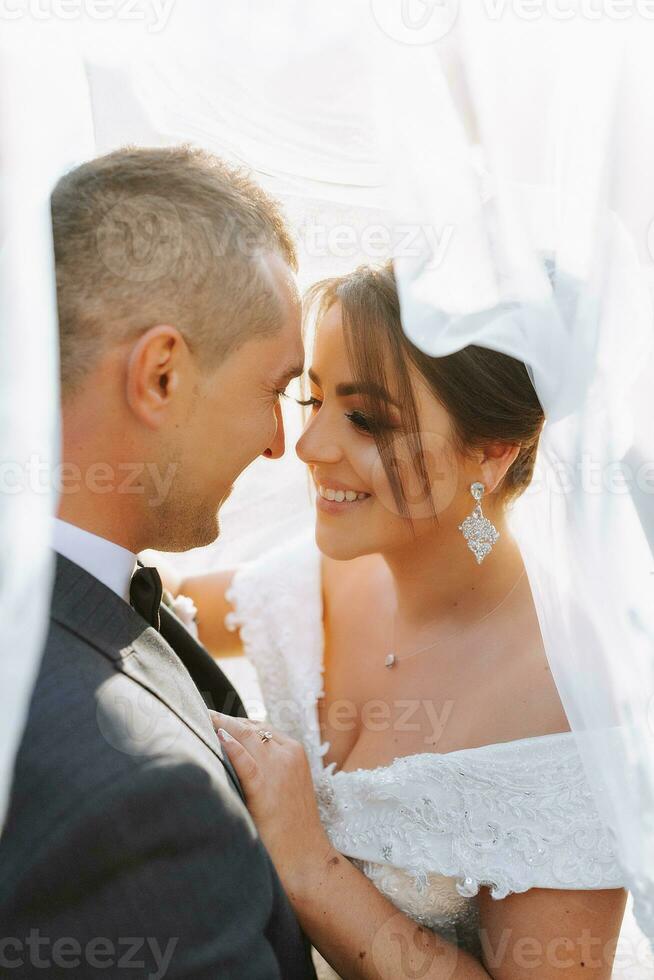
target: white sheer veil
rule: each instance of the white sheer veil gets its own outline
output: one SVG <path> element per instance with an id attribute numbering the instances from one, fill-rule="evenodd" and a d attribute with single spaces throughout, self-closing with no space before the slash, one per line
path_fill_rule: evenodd
<path id="1" fill-rule="evenodd" d="M 91 121 L 82 63 L 64 44 L 46 43 L 27 23 L 20 34 L 21 46 L 10 44 L 17 36 L 6 30 L 0 43 L 0 292 L 2 357 L 0 361 L 0 665 L 0 831 L 6 814 L 15 756 L 21 738 L 47 629 L 52 576 L 51 520 L 56 501 L 58 448 L 58 390 L 56 310 L 49 199 L 51 188 L 64 167 L 92 152 Z M 49 83 L 45 88 L 34 67 L 37 63 Z"/>
<path id="2" fill-rule="evenodd" d="M 633 15 L 630 21 L 590 20 L 573 0 L 567 6 L 572 18 L 556 19 L 545 3 L 538 19 L 517 16 L 514 4 L 485 0 L 480 5 L 391 0 L 335 0 L 329 5 L 254 0 L 239 7 L 210 0 L 191 0 L 172 9 L 168 27 L 130 57 L 126 48 L 88 52 L 87 61 L 97 153 L 129 141 L 145 144 L 190 141 L 251 165 L 261 181 L 283 201 L 299 239 L 303 282 L 385 257 L 385 249 L 364 233 L 384 226 L 395 255 L 405 330 L 418 345 L 437 356 L 476 342 L 520 358 L 528 364 L 547 417 L 534 482 L 511 515 L 525 558 L 550 663 L 601 809 L 613 833 L 644 931 L 654 938 L 654 621 L 652 544 L 654 540 L 654 435 L 652 431 L 651 287 L 654 203 L 654 128 L 650 106 L 654 69 L 650 53 L 654 25 Z M 223 536 L 215 549 L 183 558 L 187 566 L 207 568 L 252 556 L 311 518 L 303 475 L 291 454 L 280 484 L 265 460 L 248 471 L 224 513 Z M 313 245 L 309 229 L 347 227 L 351 246 Z"/>
<path id="3" fill-rule="evenodd" d="M 525 560 L 550 665 L 602 814 L 613 832 L 643 930 L 654 937 L 654 562 L 654 470 L 651 435 L 653 366 L 652 357 L 651 258 L 646 249 L 648 227 L 633 204 L 639 200 L 651 222 L 652 193 L 641 172 L 643 151 L 654 164 L 654 129 L 642 107 L 639 89 L 646 67 L 641 37 L 616 25 L 560 25 L 529 34 L 520 22 L 502 32 L 481 10 L 466 9 L 441 43 L 413 47 L 390 14 L 377 50 L 380 133 L 393 135 L 385 147 L 395 220 L 430 226 L 447 246 L 437 252 L 424 246 L 395 259 L 404 329 L 416 346 L 437 357 L 476 343 L 525 361 L 546 415 L 534 480 L 511 514 L 511 523 Z M 534 105 L 514 90 L 530 78 L 519 70 L 530 62 L 542 68 L 537 120 L 529 117 Z M 641 156 L 631 156 L 637 136 Z"/>

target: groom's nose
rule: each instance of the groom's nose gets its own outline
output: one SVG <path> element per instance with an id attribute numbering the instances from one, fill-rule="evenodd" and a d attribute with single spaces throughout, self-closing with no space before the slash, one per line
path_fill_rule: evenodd
<path id="1" fill-rule="evenodd" d="M 281 458 L 284 454 L 285 450 L 285 436 L 282 409 L 279 401 L 275 407 L 275 414 L 276 428 L 274 438 L 263 454 L 266 458 L 273 459 Z"/>

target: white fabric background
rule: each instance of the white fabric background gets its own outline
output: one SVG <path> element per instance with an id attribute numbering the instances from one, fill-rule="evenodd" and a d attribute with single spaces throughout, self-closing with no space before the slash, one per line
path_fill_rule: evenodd
<path id="1" fill-rule="evenodd" d="M 57 335 L 48 193 L 63 168 L 93 149 L 90 106 L 81 62 L 59 47 L 42 44 L 25 32 L 21 49 L 8 45 L 6 33 L 0 44 L 0 308 L 3 312 L 0 327 L 0 456 L 1 465 L 0 520 L 0 829 L 4 819 L 15 749 L 20 738 L 45 631 L 51 587 L 50 522 L 55 496 L 53 482 L 48 476 L 58 457 L 57 432 Z M 38 62 L 44 75 L 33 71 Z"/>
<path id="2" fill-rule="evenodd" d="M 462 146 L 456 126 L 484 148 L 484 161 L 495 175 L 510 181 L 573 177 L 572 190 L 584 205 L 608 134 L 616 147 L 610 205 L 617 205 L 646 270 L 651 273 L 649 221 L 654 214 L 651 186 L 654 138 L 645 123 L 654 82 L 643 24 L 625 25 L 631 55 L 619 77 L 600 56 L 603 39 L 596 40 L 594 62 L 578 23 L 563 36 L 556 25 L 515 19 L 472 22 L 463 15 L 439 48 L 460 121 L 454 124 L 445 99 L 425 103 L 426 93 L 404 72 L 415 35 L 392 48 L 393 66 L 376 61 L 381 3 L 337 0 L 328 7 L 288 2 L 272 5 L 256 0 L 243 4 L 189 0 L 169 7 L 165 24 L 155 32 L 147 21 L 73 24 L 65 29 L 84 53 L 86 81 L 55 65 L 41 61 L 36 88 L 30 62 L 22 64 L 20 119 L 32 144 L 43 126 L 52 169 L 128 142 L 162 144 L 189 140 L 253 167 L 260 181 L 282 200 L 299 239 L 303 282 L 386 256 L 370 229 L 387 228 L 387 243 L 397 246 L 412 205 L 419 202 L 418 218 L 441 226 L 448 208 L 456 225 L 470 189 L 455 156 Z M 223 534 L 214 547 L 179 558 L 181 570 L 226 566 L 252 556 L 313 518 L 304 471 L 290 452 L 282 463 L 257 462 L 245 473 L 223 514 Z M 21 326 L 37 323 L 44 355 L 37 367 L 31 358 L 19 376 L 41 375 L 40 399 L 29 397 L 38 439 L 52 453 L 52 417 L 43 419 L 44 405 L 53 405 L 51 305 L 42 292 L 16 288 L 14 302 L 39 304 L 40 316 L 32 318 L 18 305 Z M 44 553 L 45 515 L 53 502 L 26 497 L 21 506 L 29 509 L 29 533 L 20 537 L 23 556 L 27 540 L 33 543 L 32 556 L 6 599 L 12 603 L 14 628 L 24 613 L 28 577 L 43 613 L 48 564 Z M 4 723 L 15 739 L 35 662 L 42 620 L 34 616 L 34 637 L 21 630 L 21 660 L 1 660 L 15 687 L 2 687 L 13 708 Z M 431 167 L 428 185 L 407 184 L 406 146 L 400 135 L 404 114 L 380 95 L 389 79 L 397 101 L 426 122 L 419 136 Z M 652 651 L 646 640 L 640 660 L 622 675 L 619 642 L 606 676 L 617 681 L 621 699 L 630 698 L 640 677 L 650 677 Z M 634 459 L 653 459 L 650 387 L 641 381 L 641 406 L 630 451 Z M 573 161 L 552 153 L 551 133 L 564 121 L 580 155 Z M 633 938 L 620 977 L 637 980 L 646 968 Z M 27 283 L 46 283 L 41 224 Z M 411 70 L 432 72 L 427 46 L 415 45 Z M 652 828 L 643 826 L 630 855 L 631 862 L 651 846 Z M 446 188 L 445 201 L 417 197 L 407 203 L 405 188 L 430 193 Z M 472 299 L 455 278 L 446 283 L 451 301 Z M 20 452 L 33 443 L 34 429 L 14 430 Z M 29 173 L 42 206 L 44 173 L 37 168 Z M 520 271 L 537 293 L 541 286 L 529 261 Z M 289 448 L 300 425 L 299 414 L 288 412 Z M 2 120 L 1 147 L 17 126 Z M 13 508 L 3 499 L 0 515 L 4 530 Z M 87 88 L 91 99 L 94 146 L 90 146 Z M 392 18 L 380 34 L 398 42 Z M 372 123 L 379 112 L 390 149 Z M 651 787 L 651 770 L 642 769 L 642 792 Z M 568 116 L 551 115 L 570 95 Z M 25 394 L 25 385 L 7 399 L 14 408 Z M 19 536 L 13 523 L 7 535 L 16 552 Z M 611 116 L 609 99 L 617 92 L 620 112 Z M 478 249 L 467 255 L 480 269 L 484 259 Z M 479 296 L 493 282 L 478 277 Z M 389 160 L 399 181 L 389 182 Z M 628 825 L 640 816 L 628 807 Z M 25 356 L 27 344 L 16 355 L 15 365 Z M 30 156 L 23 142 L 22 162 Z"/>

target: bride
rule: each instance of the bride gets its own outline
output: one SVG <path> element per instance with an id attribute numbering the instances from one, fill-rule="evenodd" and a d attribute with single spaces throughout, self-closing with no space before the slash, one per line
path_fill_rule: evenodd
<path id="1" fill-rule="evenodd" d="M 342 978 L 373 978 L 609 978 L 625 902 L 622 877 L 597 811 L 547 661 L 523 560 L 506 521 L 508 508 L 530 483 L 544 415 L 524 363 L 494 351 L 473 346 L 439 359 L 422 354 L 404 336 L 391 266 L 320 282 L 310 292 L 317 319 L 307 425 L 296 447 L 316 488 L 316 539 L 301 538 L 237 569 L 183 580 L 177 588 L 198 606 L 200 637 L 216 657 L 245 651 L 257 669 L 269 719 L 264 726 L 218 713 L 213 722 L 242 781 L 251 814 L 273 858 L 299 919 L 315 947 Z"/>

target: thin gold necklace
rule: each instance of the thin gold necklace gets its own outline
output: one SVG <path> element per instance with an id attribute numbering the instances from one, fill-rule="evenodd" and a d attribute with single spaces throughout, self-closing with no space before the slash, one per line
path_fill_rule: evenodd
<path id="1" fill-rule="evenodd" d="M 386 668 L 392 668 L 402 662 L 428 650 L 432 649 L 459 634 L 478 626 L 501 608 L 514 592 L 525 574 L 524 568 L 518 578 L 507 594 L 503 597 L 497 605 L 482 617 L 468 627 L 461 628 L 444 637 L 401 657 L 394 653 L 397 621 L 397 611 L 393 618 L 393 624 L 392 635 L 393 639 L 391 652 L 386 655 L 384 664 Z"/>

